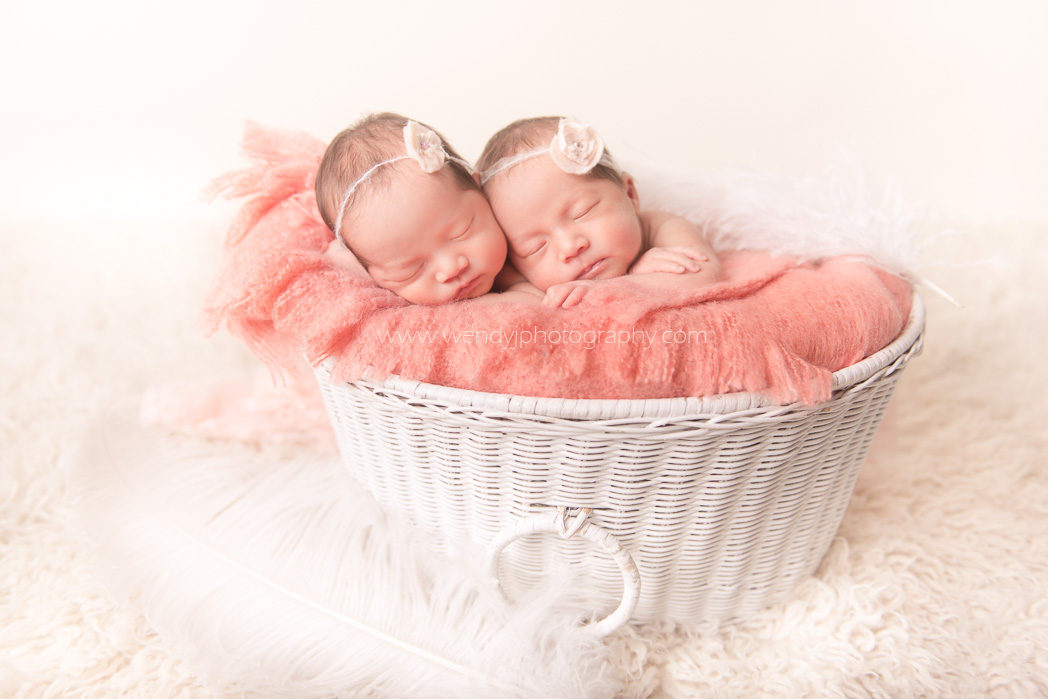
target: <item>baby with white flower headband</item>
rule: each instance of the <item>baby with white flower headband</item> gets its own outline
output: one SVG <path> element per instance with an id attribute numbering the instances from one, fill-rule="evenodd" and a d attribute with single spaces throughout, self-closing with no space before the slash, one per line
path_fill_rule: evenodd
<path id="1" fill-rule="evenodd" d="M 631 274 L 631 282 L 646 287 L 702 286 L 720 279 L 720 262 L 696 224 L 664 212 L 642 211 L 633 177 L 619 170 L 592 128 L 560 117 L 541 117 L 516 121 L 490 137 L 478 162 L 483 188 L 509 243 L 509 260 L 530 284 L 545 292 L 545 304 L 561 307 L 575 306 L 598 281 Z"/>
<path id="2" fill-rule="evenodd" d="M 319 211 L 336 238 L 328 253 L 336 259 L 351 252 L 377 284 L 416 304 L 436 304 L 479 297 L 489 292 L 507 257 L 506 241 L 472 169 L 433 129 L 395 113 L 372 114 L 337 135 L 328 146 L 318 170 L 315 190 Z M 352 257 L 344 262 L 353 266 Z"/>

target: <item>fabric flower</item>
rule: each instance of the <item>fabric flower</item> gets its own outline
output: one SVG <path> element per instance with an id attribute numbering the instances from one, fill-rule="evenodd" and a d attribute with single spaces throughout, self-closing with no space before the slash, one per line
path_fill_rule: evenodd
<path id="1" fill-rule="evenodd" d="M 549 153 L 557 166 L 564 171 L 573 174 L 586 174 L 601 161 L 604 150 L 604 145 L 601 138 L 590 126 L 562 118 L 559 124 L 558 131 L 550 146 Z"/>
<path id="2" fill-rule="evenodd" d="M 414 121 L 408 121 L 403 130 L 406 151 L 408 156 L 415 160 L 424 172 L 432 173 L 442 168 L 446 161 L 447 156 L 440 138 L 435 132 Z"/>

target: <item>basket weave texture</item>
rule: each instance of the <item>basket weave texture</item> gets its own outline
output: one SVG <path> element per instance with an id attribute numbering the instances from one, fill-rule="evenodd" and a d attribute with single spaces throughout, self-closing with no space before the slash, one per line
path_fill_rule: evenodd
<path id="1" fill-rule="evenodd" d="M 925 309 L 916 295 L 908 324 L 894 343 L 863 361 L 834 373 L 834 397 L 815 407 L 770 405 L 756 394 L 650 400 L 570 400 L 488 394 L 397 379 L 331 384 L 328 366 L 317 367 L 318 380 L 344 462 L 351 473 L 388 510 L 403 513 L 452 548 L 468 542 L 485 545 L 518 520 L 555 508 L 590 509 L 588 521 L 609 532 L 632 556 L 641 575 L 640 597 L 632 618 L 641 621 L 667 619 L 684 623 L 741 618 L 781 599 L 815 571 L 837 531 L 863 461 L 902 370 L 921 346 Z M 582 539 L 535 534 L 517 540 L 500 555 L 500 580 L 509 594 L 535 583 L 551 566 L 570 564 L 590 592 L 593 612 L 613 609 L 623 594 L 622 574 L 616 564 Z"/>

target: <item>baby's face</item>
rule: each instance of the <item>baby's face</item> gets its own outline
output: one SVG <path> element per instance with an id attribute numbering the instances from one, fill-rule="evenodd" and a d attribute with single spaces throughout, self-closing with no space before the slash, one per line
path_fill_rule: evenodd
<path id="1" fill-rule="evenodd" d="M 348 241 L 376 283 L 417 304 L 437 304 L 479 296 L 488 292 L 505 262 L 507 251 L 506 240 L 484 196 L 477 190 L 464 190 L 447 167 L 430 175 L 415 167 L 404 167 L 397 170 L 388 186 L 379 188 L 350 209 L 345 219 Z"/>
<path id="2" fill-rule="evenodd" d="M 532 284 L 543 290 L 555 284 L 580 279 L 605 279 L 625 275 L 641 250 L 643 235 L 638 213 L 638 198 L 630 180 L 626 189 L 607 179 L 568 174 L 559 169 L 549 157 L 539 156 L 494 176 L 485 186 L 485 192 L 509 243 L 509 260 Z"/>

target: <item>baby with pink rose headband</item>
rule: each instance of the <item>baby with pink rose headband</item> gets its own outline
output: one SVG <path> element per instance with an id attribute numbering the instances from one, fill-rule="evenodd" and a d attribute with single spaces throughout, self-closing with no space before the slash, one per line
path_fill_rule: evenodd
<path id="1" fill-rule="evenodd" d="M 315 191 L 319 212 L 336 238 L 328 252 L 336 264 L 351 252 L 378 285 L 415 304 L 436 304 L 481 297 L 490 291 L 507 258 L 507 242 L 481 189 L 473 168 L 432 128 L 394 113 L 371 114 L 337 135 L 327 147 L 317 173 Z M 508 294 L 500 299 L 520 298 L 534 301 L 534 295 Z M 344 258 L 340 262 L 354 266 L 353 260 Z"/>
<path id="2" fill-rule="evenodd" d="M 632 283 L 650 288 L 703 286 L 720 280 L 720 260 L 695 224 L 666 212 L 642 211 L 633 177 L 619 170 L 593 128 L 559 117 L 541 117 L 515 121 L 489 139 L 477 164 L 483 189 L 509 244 L 508 259 L 523 279 L 507 267 L 500 280 L 505 288 L 544 294 L 544 303 L 564 308 L 578 304 L 598 281 L 629 275 Z"/>

